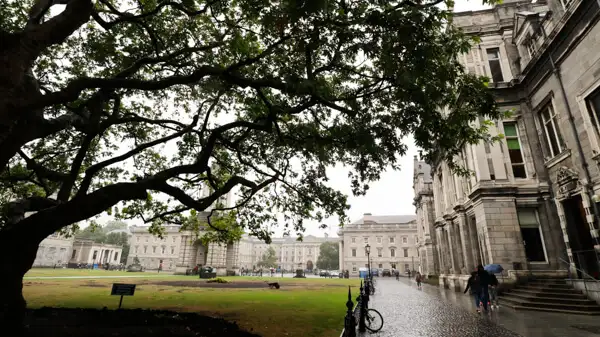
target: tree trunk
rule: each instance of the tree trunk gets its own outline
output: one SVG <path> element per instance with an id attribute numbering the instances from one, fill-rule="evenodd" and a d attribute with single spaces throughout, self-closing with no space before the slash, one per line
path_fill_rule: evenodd
<path id="1" fill-rule="evenodd" d="M 38 246 L 41 241 L 34 237 L 25 233 L 21 235 L 8 234 L 0 231 L 0 256 L 2 256 L 2 262 L 0 262 L 1 277 L 0 278 L 0 289 L 3 293 L 0 296 L 0 326 L 5 331 L 10 331 L 12 336 L 22 336 L 24 333 L 24 322 L 26 311 L 26 302 L 23 296 L 23 276 L 31 267 L 35 259 Z"/>

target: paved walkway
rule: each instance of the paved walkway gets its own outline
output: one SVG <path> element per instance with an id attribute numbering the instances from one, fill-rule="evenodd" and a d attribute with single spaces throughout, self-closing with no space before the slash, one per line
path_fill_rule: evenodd
<path id="1" fill-rule="evenodd" d="M 476 314 L 470 296 L 428 285 L 423 285 L 422 290 L 418 290 L 415 283 L 404 278 L 398 281 L 392 278 L 378 278 L 376 287 L 377 293 L 371 297 L 370 307 L 380 311 L 384 319 L 383 329 L 377 334 L 366 333 L 365 336 L 378 337 L 426 337 L 430 336 L 459 337 L 567 337 L 600 337 L 600 319 L 596 317 L 524 311 L 515 311 L 509 308 L 501 308 L 488 314 Z"/>

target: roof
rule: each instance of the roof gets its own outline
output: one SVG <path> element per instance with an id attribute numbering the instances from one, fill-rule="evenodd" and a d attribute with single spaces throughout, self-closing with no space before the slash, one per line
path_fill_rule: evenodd
<path id="1" fill-rule="evenodd" d="M 365 219 L 379 224 L 400 224 L 409 223 L 416 220 L 416 215 L 412 214 L 413 215 L 388 215 L 374 216 L 367 212 L 362 218 L 351 223 L 352 224 L 364 224 Z"/>

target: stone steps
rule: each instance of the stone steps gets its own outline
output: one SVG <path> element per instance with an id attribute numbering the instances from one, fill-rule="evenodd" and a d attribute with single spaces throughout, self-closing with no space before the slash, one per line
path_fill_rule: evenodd
<path id="1" fill-rule="evenodd" d="M 527 284 L 521 285 L 499 296 L 499 301 L 504 305 L 512 308 L 516 310 L 529 310 L 553 312 L 587 315 L 600 315 L 600 306 L 594 301 L 589 299 L 580 291 L 573 288 L 563 280 L 559 279 L 544 279 L 540 280 L 533 280 Z"/>

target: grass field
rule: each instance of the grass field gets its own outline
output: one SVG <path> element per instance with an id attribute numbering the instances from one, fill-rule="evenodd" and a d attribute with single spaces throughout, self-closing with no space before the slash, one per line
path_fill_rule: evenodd
<path id="1" fill-rule="evenodd" d="M 336 336 L 342 329 L 348 286 L 358 287 L 359 280 L 309 278 L 305 279 L 259 277 L 231 277 L 223 278 L 231 282 L 227 286 L 235 286 L 235 288 L 219 288 L 199 287 L 201 281 L 195 277 L 185 276 L 159 277 L 150 273 L 131 273 L 121 272 L 66 270 L 33 270 L 26 276 L 98 276 L 142 274 L 147 277 L 142 278 L 88 279 L 67 279 L 25 280 L 24 293 L 30 307 L 52 306 L 57 307 L 107 308 L 112 309 L 117 308 L 119 300 L 118 296 L 110 296 L 111 285 L 115 282 L 137 284 L 135 296 L 124 298 L 123 308 L 160 309 L 193 312 L 227 319 L 238 323 L 241 327 L 266 337 L 285 336 L 304 336 L 309 337 Z M 272 290 L 261 284 L 266 280 L 275 280 L 281 284 L 281 290 Z M 353 297 L 357 296 L 357 289 L 353 289 Z"/>

